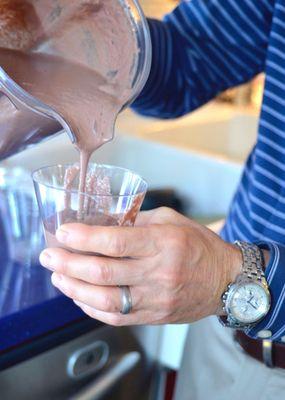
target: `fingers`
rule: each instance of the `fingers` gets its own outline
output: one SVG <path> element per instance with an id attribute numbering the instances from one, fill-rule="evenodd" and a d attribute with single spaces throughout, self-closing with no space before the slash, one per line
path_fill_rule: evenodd
<path id="1" fill-rule="evenodd" d="M 147 279 L 147 268 L 146 264 L 143 269 L 137 260 L 125 259 L 116 259 L 97 256 L 88 256 L 72 253 L 63 249 L 56 248 L 54 249 L 48 249 L 43 251 L 40 256 L 40 261 L 43 266 L 51 270 L 64 275 L 84 281 L 91 284 L 102 286 L 135 285 L 139 284 Z"/>
<path id="2" fill-rule="evenodd" d="M 152 234 L 152 230 L 141 227 L 134 228 L 132 227 L 113 227 L 91 226 L 80 224 L 67 224 L 60 227 L 56 234 L 58 240 L 66 246 L 79 251 L 97 253 L 112 257 L 146 257 L 155 255 L 157 252 L 157 245 L 155 236 Z"/>
<path id="3" fill-rule="evenodd" d="M 129 314 L 123 315 L 120 313 L 115 313 L 103 312 L 81 302 L 74 301 L 75 304 L 82 309 L 82 311 L 92 318 L 100 321 L 106 324 L 115 326 L 144 325 L 148 324 L 149 325 L 158 325 L 166 323 L 165 319 L 158 314 L 155 319 L 155 317 L 152 312 L 144 311 L 143 312 L 139 311 L 133 311 Z"/>
<path id="4" fill-rule="evenodd" d="M 121 291 L 119 287 L 108 287 L 96 286 L 71 278 L 53 272 L 52 279 L 52 283 L 64 294 L 74 300 L 85 304 L 100 311 L 111 313 L 120 313 L 122 308 Z M 139 302 L 136 295 L 135 290 L 130 289 L 132 298 L 133 310 L 136 310 Z"/>
<path id="5" fill-rule="evenodd" d="M 90 317 L 94 319 L 98 320 L 106 324 L 119 327 L 120 326 L 136 325 L 140 323 L 140 318 L 138 314 L 139 313 L 134 313 L 126 315 L 122 315 L 121 313 L 113 313 L 103 312 L 78 301 L 74 301 L 76 305 L 82 309 L 82 311 Z"/>

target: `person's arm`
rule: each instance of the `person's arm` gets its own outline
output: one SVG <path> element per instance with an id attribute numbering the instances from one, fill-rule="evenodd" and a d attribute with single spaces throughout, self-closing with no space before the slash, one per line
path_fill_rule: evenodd
<path id="1" fill-rule="evenodd" d="M 193 0 L 183 2 L 170 14 L 165 17 L 163 21 L 149 19 L 149 24 L 152 42 L 153 56 L 151 73 L 147 83 L 141 94 L 131 107 L 136 111 L 145 115 L 163 118 L 171 118 L 181 116 L 204 104 L 226 89 L 248 81 L 255 75 L 264 70 L 264 63 L 268 42 L 268 35 L 270 28 L 272 16 L 270 1 L 248 0 Z"/>
<path id="2" fill-rule="evenodd" d="M 259 332 L 264 331 L 268 331 L 268 338 L 276 341 L 281 340 L 282 336 L 285 340 L 285 266 L 285 246 L 277 243 L 263 243 L 261 247 L 266 250 L 270 250 L 270 259 L 266 268 L 265 273 L 267 281 L 268 282 L 271 294 L 271 305 L 270 310 L 266 317 L 259 323 L 251 329 L 247 331 L 247 335 L 255 339 L 259 337 Z"/>

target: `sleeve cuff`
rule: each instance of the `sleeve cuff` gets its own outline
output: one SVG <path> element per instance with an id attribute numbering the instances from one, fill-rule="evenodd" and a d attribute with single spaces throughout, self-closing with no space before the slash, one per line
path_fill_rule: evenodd
<path id="1" fill-rule="evenodd" d="M 270 250 L 270 259 L 266 269 L 265 274 L 269 287 L 271 295 L 271 305 L 269 313 L 267 314 L 265 318 L 252 328 L 245 331 L 247 335 L 255 339 L 268 337 L 269 340 L 279 341 L 284 338 L 285 340 L 285 246 L 278 243 L 268 242 L 261 242 L 256 243 L 261 249 Z"/>

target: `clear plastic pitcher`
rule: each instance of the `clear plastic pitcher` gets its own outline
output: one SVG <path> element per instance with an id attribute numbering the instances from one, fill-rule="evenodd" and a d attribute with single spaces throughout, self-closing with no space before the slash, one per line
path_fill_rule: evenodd
<path id="1" fill-rule="evenodd" d="M 132 68 L 127 71 L 130 76 L 131 88 L 129 95 L 125 102 L 124 107 L 131 103 L 143 88 L 149 73 L 151 60 L 150 37 L 146 20 L 137 0 L 8 0 L 3 3 L 7 9 L 0 9 L 1 28 L 0 35 L 0 50 L 7 51 L 19 51 L 31 54 L 39 53 L 48 56 L 60 56 L 63 60 L 92 69 L 100 74 L 107 68 L 108 72 L 104 78 L 111 79 L 116 72 L 118 56 L 123 58 L 126 51 L 125 43 L 117 43 L 116 47 L 118 51 L 117 57 L 109 57 L 108 41 L 112 32 L 113 37 L 119 37 L 121 27 L 108 8 L 115 4 L 122 8 L 129 23 L 129 33 L 134 39 L 136 43 L 136 50 L 133 55 Z M 75 139 L 72 131 L 60 114 L 54 109 L 30 94 L 27 88 L 23 89 L 23 85 L 5 68 L 0 59 L 0 159 L 5 158 L 22 150 L 31 145 L 41 141 L 64 130 L 68 133 L 73 143 Z M 108 31 L 100 26 L 100 20 L 96 21 L 96 10 L 100 8 L 108 25 Z M 86 17 L 87 10 L 93 11 Z M 109 135 L 105 141 L 113 139 Z M 21 68 L 20 62 L 17 68 Z"/>

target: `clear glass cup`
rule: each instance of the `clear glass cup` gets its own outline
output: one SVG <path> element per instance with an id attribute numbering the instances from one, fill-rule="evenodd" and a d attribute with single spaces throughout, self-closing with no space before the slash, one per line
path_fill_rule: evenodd
<path id="1" fill-rule="evenodd" d="M 63 224 L 78 222 L 90 225 L 111 226 L 132 226 L 143 202 L 147 189 L 147 183 L 138 175 L 126 169 L 118 167 L 105 165 L 90 164 L 87 171 L 86 188 L 85 194 L 79 192 L 79 164 L 58 165 L 41 168 L 33 173 L 33 178 L 36 195 L 44 228 L 47 247 L 63 247 L 55 238 L 56 230 Z"/>

